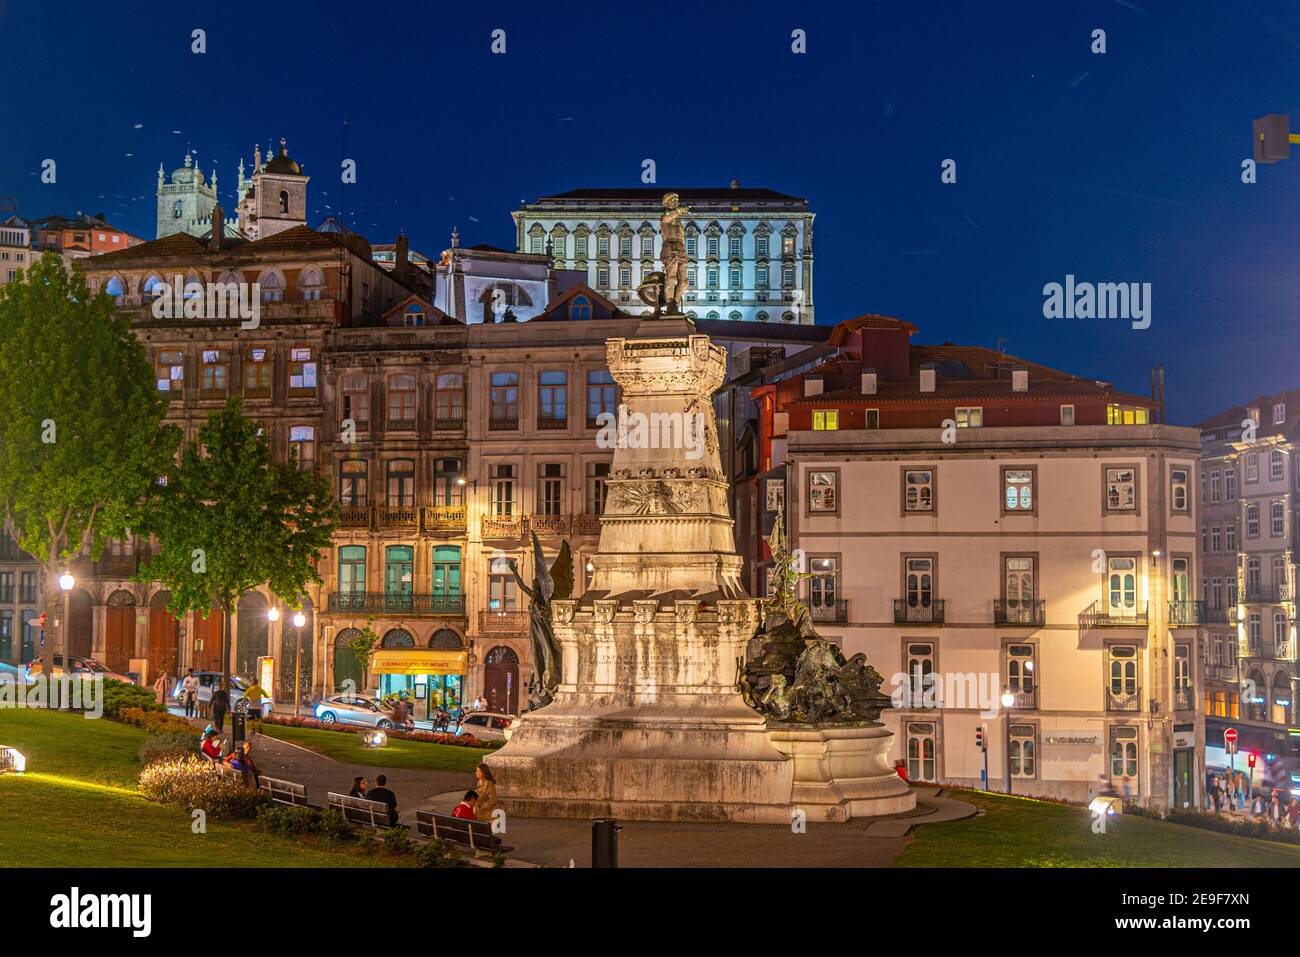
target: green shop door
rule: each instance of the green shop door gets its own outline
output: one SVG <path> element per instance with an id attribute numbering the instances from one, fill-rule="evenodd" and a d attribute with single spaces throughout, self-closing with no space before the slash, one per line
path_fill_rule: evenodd
<path id="1" fill-rule="evenodd" d="M 1180 809 L 1194 807 L 1193 782 L 1193 773 L 1194 765 L 1192 749 L 1175 749 L 1174 754 L 1174 807 Z"/>

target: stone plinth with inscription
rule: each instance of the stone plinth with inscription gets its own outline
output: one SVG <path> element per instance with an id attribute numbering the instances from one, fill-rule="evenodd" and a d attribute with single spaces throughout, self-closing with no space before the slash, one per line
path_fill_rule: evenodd
<path id="1" fill-rule="evenodd" d="M 562 675 L 553 702 L 520 718 L 507 744 L 487 759 L 508 814 L 584 818 L 606 815 L 638 820 L 791 822 L 797 765 L 807 764 L 816 778 L 831 764 L 813 759 L 813 749 L 849 754 L 853 749 L 840 733 L 834 742 L 774 738 L 762 716 L 745 704 L 737 686 L 738 664 L 758 623 L 759 603 L 743 593 L 710 396 L 724 379 L 726 354 L 682 316 L 643 320 L 635 336 L 608 342 L 608 364 L 624 395 L 617 422 L 603 432 L 615 449 L 591 586 L 579 601 L 552 602 L 554 630 L 562 650 Z M 811 811 L 808 816 L 826 820 L 848 819 L 850 794 L 814 786 L 807 796 L 842 808 L 835 812 Z"/>

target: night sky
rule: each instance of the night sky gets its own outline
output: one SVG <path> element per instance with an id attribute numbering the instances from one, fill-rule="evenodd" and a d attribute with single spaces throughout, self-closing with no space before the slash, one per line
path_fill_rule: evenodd
<path id="1" fill-rule="evenodd" d="M 188 142 L 206 174 L 216 165 L 223 204 L 231 209 L 239 159 L 282 135 L 311 178 L 312 225 L 339 209 L 339 163 L 344 154 L 356 160 L 359 180 L 346 197 L 349 224 L 378 243 L 405 229 L 417 250 L 436 256 L 456 224 L 464 242 L 514 246 L 510 212 L 521 200 L 580 187 L 639 186 L 642 159 L 655 159 L 659 186 L 725 185 L 731 179 L 807 197 L 816 215 L 815 295 L 819 322 L 832 323 L 867 311 L 895 315 L 919 326 L 917 341 L 985 344 L 1145 394 L 1152 364 L 1166 365 L 1170 421 L 1191 423 L 1258 394 L 1300 385 L 1295 363 L 1300 286 L 1294 253 L 1300 233 L 1300 157 L 1260 169 L 1257 185 L 1240 182 L 1253 117 L 1287 111 L 1300 131 L 1300 8 L 1293 4 L 1100 0 L 1094 2 L 557 4 L 421 3 L 164 4 L 0 1 L 0 196 L 12 196 L 24 217 L 101 211 L 120 228 L 153 239 L 157 168 L 180 166 Z M 1081 281 L 1152 283 L 1152 326 L 1140 332 L 1119 321 L 1043 319 L 1043 286 L 1069 274 Z M 58 161 L 58 183 L 42 186 L 38 172 L 45 157 Z M 1090 53 L 1092 29 L 1107 31 L 1107 54 Z M 940 183 L 940 163 L 957 160 L 957 184 Z M 190 53 L 193 29 L 207 30 L 207 54 Z M 489 52 L 494 28 L 506 29 L 507 54 Z M 807 54 L 791 53 L 791 30 L 807 31 Z"/>

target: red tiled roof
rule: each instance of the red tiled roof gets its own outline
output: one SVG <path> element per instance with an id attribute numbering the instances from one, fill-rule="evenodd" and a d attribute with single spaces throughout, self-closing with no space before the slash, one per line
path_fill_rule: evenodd
<path id="1" fill-rule="evenodd" d="M 203 255 L 207 253 L 207 243 L 187 233 L 177 233 L 172 235 L 115 251 L 89 257 L 83 261 L 86 267 L 91 268 L 112 267 L 156 260 Z"/>

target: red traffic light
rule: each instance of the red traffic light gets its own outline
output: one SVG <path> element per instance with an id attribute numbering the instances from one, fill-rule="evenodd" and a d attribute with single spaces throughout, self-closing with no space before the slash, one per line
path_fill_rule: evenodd
<path id="1" fill-rule="evenodd" d="M 1254 752 L 1248 752 L 1247 759 L 1249 768 L 1253 769 L 1255 767 L 1257 756 Z"/>
<path id="2" fill-rule="evenodd" d="M 43 629 L 46 625 L 46 612 L 41 612 L 39 619 L 40 627 Z"/>
<path id="3" fill-rule="evenodd" d="M 985 735 L 984 728 L 981 726 L 976 728 L 976 744 L 978 749 L 983 750 L 985 749 Z"/>

